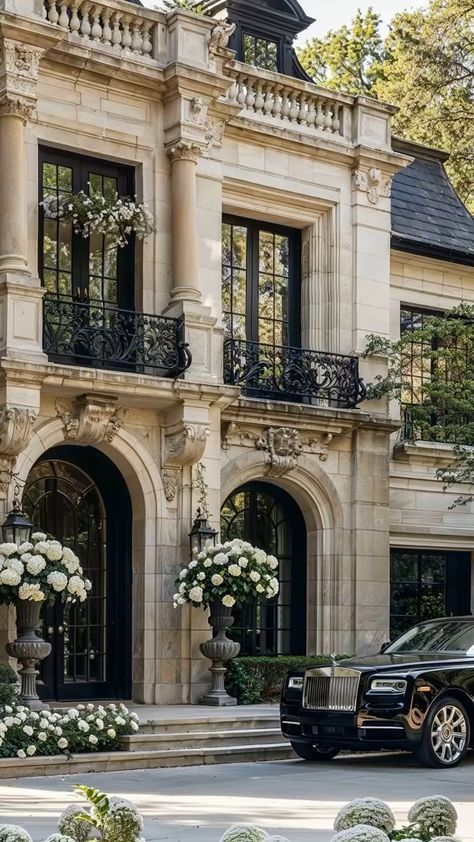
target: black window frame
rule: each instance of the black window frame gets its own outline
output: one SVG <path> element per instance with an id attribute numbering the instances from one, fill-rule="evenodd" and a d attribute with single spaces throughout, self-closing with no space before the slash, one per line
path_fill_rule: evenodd
<path id="1" fill-rule="evenodd" d="M 240 33 L 240 54 L 244 63 L 254 66 L 258 69 L 270 72 L 279 73 L 283 72 L 283 45 L 281 39 L 277 36 L 271 38 L 269 34 L 250 27 L 242 27 Z M 256 54 L 256 44 L 257 40 L 266 42 L 266 44 L 275 44 L 276 48 L 276 68 L 271 68 L 263 67 L 253 62 L 246 61 L 245 50 L 245 40 L 246 36 L 252 38 L 254 43 L 254 54 Z M 268 46 L 266 52 L 268 55 Z"/>
<path id="2" fill-rule="evenodd" d="M 222 223 L 247 228 L 246 291 L 246 341 L 268 344 L 259 339 L 258 327 L 259 315 L 258 299 L 259 295 L 259 232 L 265 231 L 289 238 L 288 288 L 288 341 L 283 347 L 301 348 L 301 229 L 270 223 L 260 220 L 225 213 L 222 218 Z M 228 340 L 234 336 L 226 336 Z"/>
<path id="3" fill-rule="evenodd" d="M 78 153 L 74 153 L 42 145 L 39 149 L 38 162 L 38 182 L 39 204 L 43 197 L 43 163 L 50 163 L 57 166 L 63 166 L 72 169 L 72 189 L 75 194 L 81 190 L 87 192 L 88 173 L 92 167 L 101 175 L 116 178 L 119 195 L 133 197 L 135 193 L 135 168 L 131 166 L 112 162 L 108 160 Z M 135 235 L 131 234 L 127 245 L 117 251 L 117 299 L 116 306 L 121 309 L 135 310 Z M 89 239 L 72 232 L 72 261 L 71 280 L 73 300 L 89 300 Z M 40 203 L 38 227 L 38 269 L 41 282 L 44 287 L 44 264 L 43 245 L 45 212 Z"/>

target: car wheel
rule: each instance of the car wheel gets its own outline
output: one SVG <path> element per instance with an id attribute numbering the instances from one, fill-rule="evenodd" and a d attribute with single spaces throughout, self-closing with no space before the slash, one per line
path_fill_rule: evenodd
<path id="1" fill-rule="evenodd" d="M 316 746 L 300 742 L 291 742 L 291 746 L 297 755 L 304 760 L 316 762 L 321 761 L 327 761 L 331 760 L 339 753 L 339 749 L 334 747 Z"/>
<path id="2" fill-rule="evenodd" d="M 425 725 L 422 743 L 417 753 L 420 761 L 427 766 L 444 768 L 456 766 L 464 758 L 470 743 L 470 726 L 469 717 L 463 704 L 456 699 L 449 697 L 444 697 L 433 705 L 428 715 Z"/>

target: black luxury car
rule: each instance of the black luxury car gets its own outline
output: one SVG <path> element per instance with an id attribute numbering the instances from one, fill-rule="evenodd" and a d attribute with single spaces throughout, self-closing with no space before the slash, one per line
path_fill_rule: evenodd
<path id="1" fill-rule="evenodd" d="M 334 662 L 334 666 L 294 669 L 287 676 L 282 690 L 281 709 L 281 730 L 297 754 L 307 761 L 326 761 L 335 757 L 342 748 L 360 751 L 392 748 L 413 751 L 425 765 L 444 768 L 457 765 L 474 741 L 474 617 L 452 617 L 419 623 L 390 644 L 384 645 L 380 654 Z"/>

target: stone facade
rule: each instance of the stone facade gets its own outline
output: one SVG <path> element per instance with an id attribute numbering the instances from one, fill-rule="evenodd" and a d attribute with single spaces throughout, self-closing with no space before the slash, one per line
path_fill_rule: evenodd
<path id="1" fill-rule="evenodd" d="M 230 33 L 211 19 L 184 12 L 168 15 L 115 0 L 86 9 L 86 4 L 3 0 L 0 15 L 0 198 L 0 351 L 1 355 L 0 492 L 7 509 L 15 480 L 25 483 L 33 466 L 48 450 L 66 444 L 93 447 L 107 455 L 123 475 L 133 504 L 132 692 L 134 700 L 149 703 L 194 703 L 207 686 L 207 668 L 197 648 L 208 633 L 203 612 L 173 609 L 174 578 L 189 552 L 188 535 L 200 495 L 192 479 L 195 464 L 205 465 L 212 525 L 218 527 L 220 506 L 232 491 L 248 481 L 263 480 L 288 491 L 302 511 L 307 531 L 307 653 L 376 649 L 389 635 L 389 545 L 473 549 L 472 510 L 449 511 L 449 498 L 435 480 L 435 469 L 447 449 L 420 444 L 396 449 L 398 408 L 367 402 L 355 409 L 243 397 L 240 388 L 223 382 L 223 335 L 221 281 L 221 221 L 224 213 L 301 230 L 301 347 L 333 354 L 360 355 L 368 333 L 397 336 L 400 303 L 439 307 L 474 298 L 474 272 L 467 267 L 390 252 L 390 179 L 409 159 L 392 151 L 390 133 L 391 107 L 359 97 L 337 96 L 307 82 L 239 64 L 226 46 Z M 48 360 L 42 348 L 42 289 L 38 264 L 38 151 L 41 146 L 134 167 L 137 194 L 153 211 L 157 231 L 136 247 L 134 296 L 136 311 L 184 319 L 193 363 L 181 379 Z M 369 380 L 385 362 L 360 360 L 361 376 Z M 2 612 L 0 642 L 7 637 L 9 618 Z"/>

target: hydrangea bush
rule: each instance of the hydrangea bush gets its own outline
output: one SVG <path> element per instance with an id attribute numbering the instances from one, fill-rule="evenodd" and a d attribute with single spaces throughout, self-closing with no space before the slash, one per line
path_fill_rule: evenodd
<path id="1" fill-rule="evenodd" d="M 242 604 L 255 597 L 272 598 L 279 593 L 279 585 L 277 577 L 278 561 L 275 557 L 239 539 L 235 539 L 222 544 L 210 545 L 203 551 L 194 553 L 191 561 L 180 573 L 179 577 L 176 581 L 177 591 L 174 596 L 174 607 L 188 603 L 205 609 L 212 602 L 220 601 L 224 606 L 230 608 L 237 603 Z"/>
<path id="2" fill-rule="evenodd" d="M 388 839 L 406 842 L 457 842 L 453 835 L 457 825 L 457 814 L 454 806 L 448 798 L 434 795 L 420 799 L 411 808 L 408 814 L 409 825 L 401 828 L 395 828 L 395 819 L 389 806 L 383 802 L 372 798 L 356 799 L 343 807 L 338 813 L 334 822 L 334 828 L 337 832 L 331 842 L 387 842 Z M 369 831 L 375 831 L 375 835 Z"/>
<path id="3" fill-rule="evenodd" d="M 92 586 L 90 580 L 85 577 L 78 557 L 70 548 L 63 546 L 56 540 L 48 540 L 46 534 L 39 532 L 32 534 L 32 541 L 18 545 L 14 543 L 0 543 L 0 603 L 7 604 L 21 600 L 54 602 L 58 597 L 64 602 L 85 601 Z"/>
<path id="4" fill-rule="evenodd" d="M 85 238 L 94 233 L 107 235 L 109 243 L 112 238 L 116 246 L 123 247 L 127 244 L 132 232 L 140 239 L 144 239 L 154 231 L 153 217 L 151 211 L 144 205 L 129 197 L 121 197 L 116 193 L 111 196 L 105 196 L 95 190 L 89 185 L 90 194 L 82 191 L 57 197 L 56 195 L 46 197 L 41 204 L 44 208 L 46 216 L 50 218 L 58 218 L 71 221 L 75 232 Z"/>
<path id="5" fill-rule="evenodd" d="M 5 705 L 0 712 L 0 757 L 17 757 L 21 759 L 38 755 L 53 755 L 116 750 L 120 749 L 120 737 L 131 734 L 138 730 L 138 716 L 127 709 L 125 705 L 112 703 L 106 706 L 82 705 L 60 712 L 54 712 L 47 710 L 37 712 L 21 705 Z M 71 834 L 60 828 L 65 835 Z"/>

